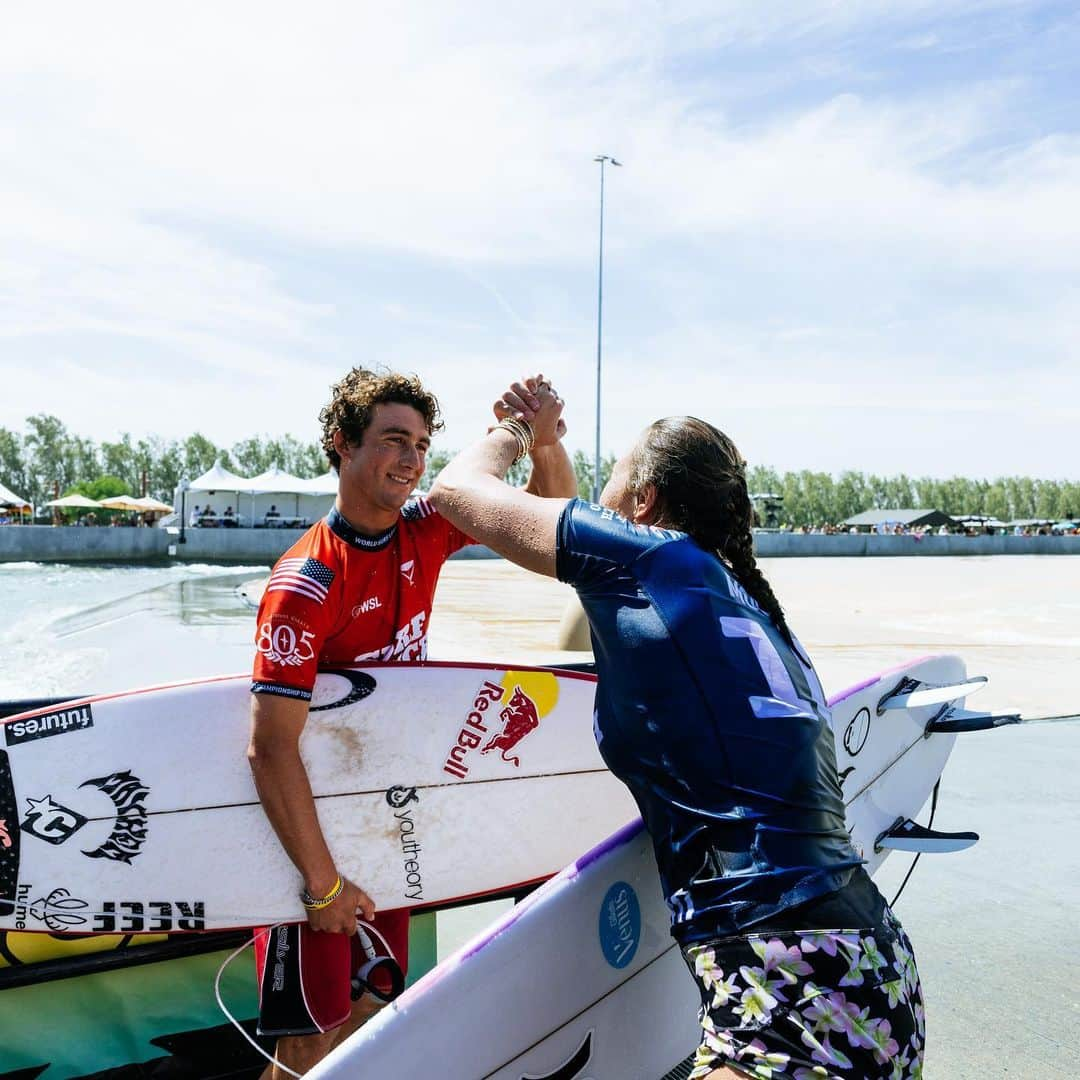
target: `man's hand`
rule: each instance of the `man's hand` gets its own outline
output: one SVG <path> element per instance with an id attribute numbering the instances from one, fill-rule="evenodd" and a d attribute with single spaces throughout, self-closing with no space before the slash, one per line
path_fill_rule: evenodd
<path id="1" fill-rule="evenodd" d="M 372 900 L 363 890 L 347 879 L 343 879 L 342 893 L 327 907 L 306 912 L 311 929 L 323 932 L 351 935 L 356 933 L 358 913 L 364 920 L 369 922 L 374 918 L 375 906 Z"/>
<path id="2" fill-rule="evenodd" d="M 513 383 L 494 404 L 493 410 L 497 421 L 509 416 L 527 421 L 531 424 L 538 414 L 541 407 L 540 393 L 546 388 L 554 394 L 551 384 L 541 372 L 533 376 L 527 376 Z M 566 434 L 566 426 L 560 415 L 556 429 L 556 441 Z"/>

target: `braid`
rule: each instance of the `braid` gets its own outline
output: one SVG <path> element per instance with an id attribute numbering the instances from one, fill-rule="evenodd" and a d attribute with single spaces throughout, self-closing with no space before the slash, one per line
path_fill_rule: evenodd
<path id="1" fill-rule="evenodd" d="M 727 564 L 740 584 L 771 620 L 790 645 L 795 645 L 780 604 L 754 557 L 752 528 L 756 518 L 746 484 L 745 463 L 730 439 L 711 425 L 690 416 L 655 421 L 635 450 L 630 473 L 630 489 L 638 493 L 648 483 L 656 488 L 658 522 L 688 533 L 700 546 L 714 552 Z"/>
<path id="2" fill-rule="evenodd" d="M 794 645 L 782 608 L 769 583 L 757 564 L 753 549 L 752 531 L 748 528 L 729 535 L 721 553 L 728 563 L 739 582 L 770 618 L 789 644 Z"/>

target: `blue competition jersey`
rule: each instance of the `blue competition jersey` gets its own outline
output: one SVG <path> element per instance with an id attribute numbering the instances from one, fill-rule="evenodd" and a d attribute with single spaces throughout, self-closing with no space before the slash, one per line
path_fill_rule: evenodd
<path id="1" fill-rule="evenodd" d="M 556 576 L 576 588 L 590 623 L 598 674 L 595 726 L 601 752 L 611 771 L 630 787 L 654 842 L 664 892 L 672 914 L 672 933 L 682 942 L 736 934 L 790 907 L 844 886 L 859 860 L 847 833 L 828 709 L 816 674 L 716 556 L 703 550 L 684 533 L 631 524 L 613 512 L 573 499 L 560 517 Z"/>

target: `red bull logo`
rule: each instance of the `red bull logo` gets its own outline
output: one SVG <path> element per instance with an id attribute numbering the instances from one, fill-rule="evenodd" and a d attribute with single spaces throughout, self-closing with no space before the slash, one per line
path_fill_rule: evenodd
<path id="1" fill-rule="evenodd" d="M 502 732 L 492 737 L 481 750 L 482 755 L 495 750 L 500 750 L 503 760 L 511 762 L 516 766 L 520 765 L 520 758 L 509 753 L 525 736 L 539 725 L 539 717 L 536 705 L 522 690 L 520 686 L 515 686 L 510 700 L 499 714 L 504 726 Z"/>
<path id="2" fill-rule="evenodd" d="M 485 681 L 476 695 L 471 708 L 444 763 L 443 771 L 462 780 L 469 774 L 468 754 L 477 748 L 483 756 L 497 750 L 504 761 L 520 767 L 520 757 L 512 752 L 525 737 L 539 726 L 541 718 L 551 711 L 558 699 L 558 684 L 550 672 L 507 672 L 500 683 Z M 493 718 L 485 715 L 492 707 L 501 705 L 497 718 L 501 721 L 501 729 L 495 732 Z"/>

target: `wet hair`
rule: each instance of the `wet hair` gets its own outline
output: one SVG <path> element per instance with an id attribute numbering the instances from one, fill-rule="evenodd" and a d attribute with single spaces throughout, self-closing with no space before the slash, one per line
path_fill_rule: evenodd
<path id="1" fill-rule="evenodd" d="M 322 431 L 321 445 L 331 466 L 336 469 L 340 466 L 340 456 L 334 446 L 334 433 L 340 430 L 350 445 L 359 446 L 371 421 L 375 405 L 387 403 L 409 405 L 422 415 L 429 436 L 443 428 L 437 398 L 425 389 L 416 375 L 407 375 L 386 371 L 373 371 L 354 366 L 338 383 L 331 386 L 332 398 L 319 414 Z"/>
<path id="2" fill-rule="evenodd" d="M 753 551 L 754 509 L 748 494 L 744 460 L 730 439 L 711 424 L 691 416 L 660 418 L 648 428 L 631 454 L 628 485 L 631 492 L 638 495 L 648 484 L 656 487 L 656 524 L 688 533 L 702 548 L 716 553 L 730 568 L 738 581 L 770 618 L 789 643 L 793 643 L 782 608 L 757 563 Z"/>

